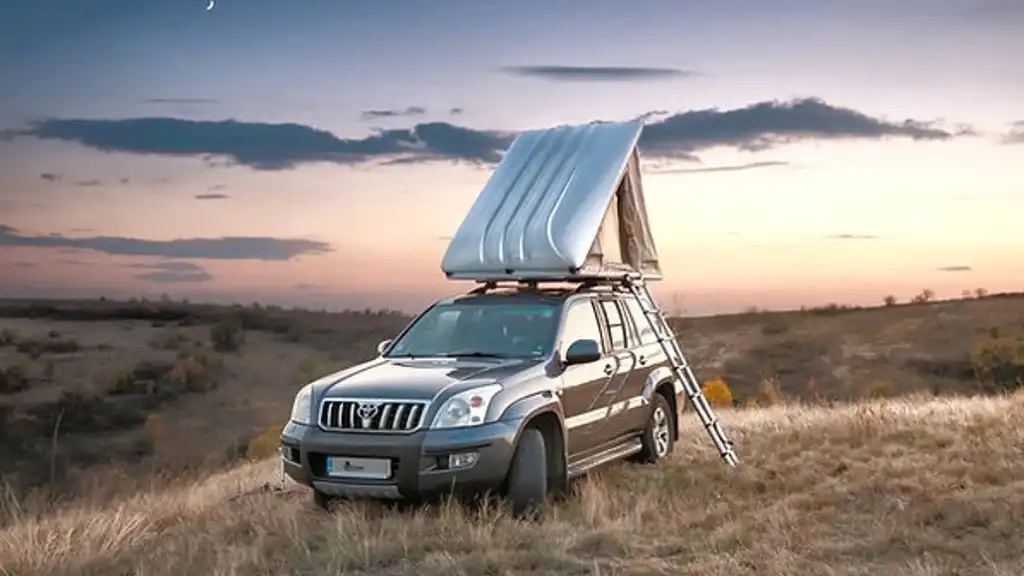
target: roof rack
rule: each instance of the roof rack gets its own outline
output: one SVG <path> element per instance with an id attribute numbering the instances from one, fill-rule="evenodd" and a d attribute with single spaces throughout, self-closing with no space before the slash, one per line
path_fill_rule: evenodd
<path id="1" fill-rule="evenodd" d="M 542 284 L 568 284 L 576 286 L 564 288 L 575 293 L 598 289 L 626 290 L 630 280 L 642 280 L 642 275 L 636 273 L 630 274 L 624 273 L 615 277 L 609 276 L 579 276 L 503 279 L 480 280 L 476 282 L 481 285 L 468 292 L 475 295 L 482 294 L 501 288 L 514 288 L 520 290 L 539 290 Z"/>

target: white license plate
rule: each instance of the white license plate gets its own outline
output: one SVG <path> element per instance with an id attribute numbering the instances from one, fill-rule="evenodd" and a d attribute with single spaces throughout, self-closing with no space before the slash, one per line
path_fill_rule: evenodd
<path id="1" fill-rule="evenodd" d="M 337 456 L 328 456 L 326 463 L 326 472 L 328 476 L 345 478 L 366 479 L 388 479 L 392 475 L 391 459 L 341 457 Z"/>

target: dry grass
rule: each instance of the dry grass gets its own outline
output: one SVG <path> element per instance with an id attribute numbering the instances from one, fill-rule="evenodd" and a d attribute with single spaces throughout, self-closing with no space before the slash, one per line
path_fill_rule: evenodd
<path id="1" fill-rule="evenodd" d="M 231 502 L 226 499 L 275 478 L 274 461 L 252 464 L 197 482 L 104 505 L 79 504 L 53 514 L 32 517 L 24 513 L 0 533 L 0 566 L 9 574 L 485 574 L 905 574 L 912 575 L 969 574 L 1018 575 L 1024 572 L 1024 549 L 1020 544 L 1024 505 L 1024 395 L 989 398 L 889 400 L 832 408 L 781 406 L 757 410 L 728 410 L 722 415 L 746 462 L 738 470 L 725 470 L 691 417 L 674 459 L 660 467 L 614 465 L 577 485 L 578 493 L 565 502 L 551 505 L 538 523 L 515 522 L 494 509 L 467 508 L 452 502 L 434 509 L 398 510 L 371 503 L 348 504 L 331 515 L 316 512 L 304 493 L 295 497 L 258 495 Z"/>

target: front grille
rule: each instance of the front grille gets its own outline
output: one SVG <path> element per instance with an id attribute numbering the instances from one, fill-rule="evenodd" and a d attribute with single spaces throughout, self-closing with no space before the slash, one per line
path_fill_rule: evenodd
<path id="1" fill-rule="evenodd" d="M 332 399 L 325 399 L 321 406 L 319 420 L 320 427 L 326 430 L 339 431 L 384 432 L 410 432 L 420 428 L 428 403 L 417 401 L 387 401 Z"/>

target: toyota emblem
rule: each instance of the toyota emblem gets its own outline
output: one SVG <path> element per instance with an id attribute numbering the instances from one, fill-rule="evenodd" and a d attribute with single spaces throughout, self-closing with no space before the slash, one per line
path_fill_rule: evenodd
<path id="1" fill-rule="evenodd" d="M 371 419 L 376 415 L 378 408 L 378 404 L 368 403 L 362 403 L 358 406 L 357 413 L 358 415 L 363 422 L 364 427 L 368 426 Z"/>

